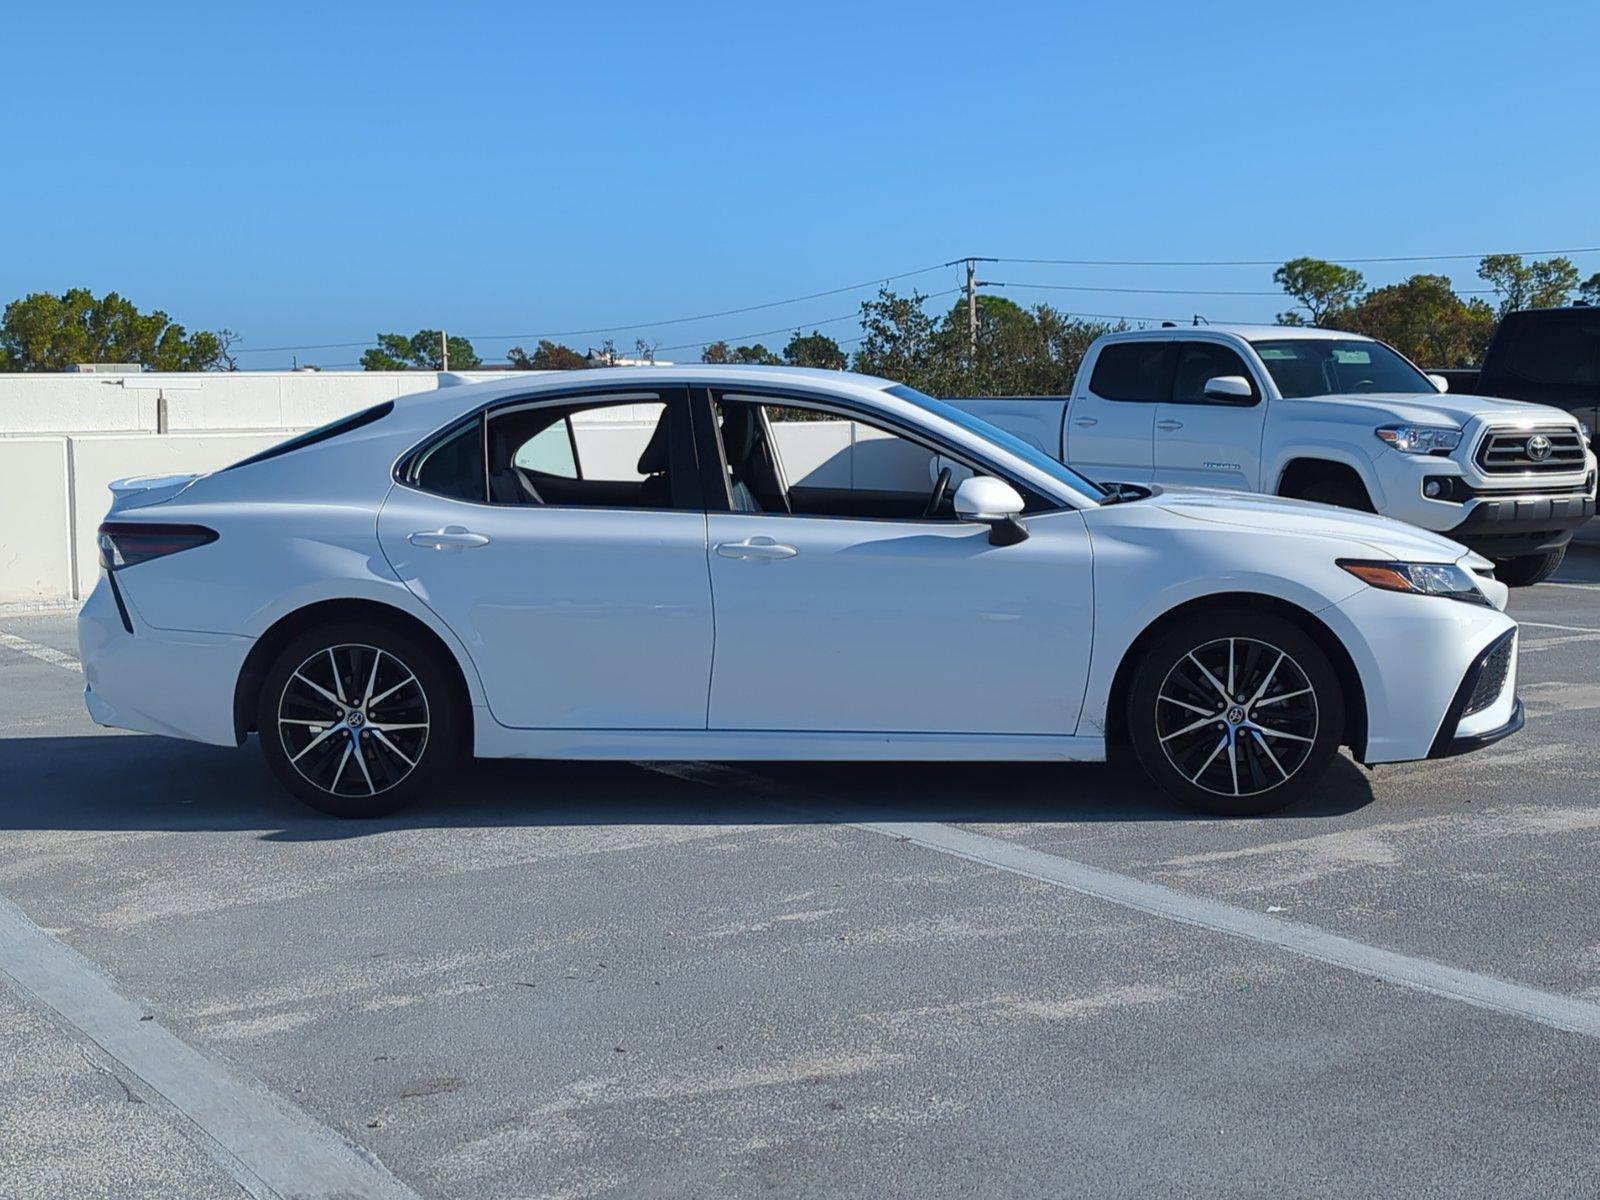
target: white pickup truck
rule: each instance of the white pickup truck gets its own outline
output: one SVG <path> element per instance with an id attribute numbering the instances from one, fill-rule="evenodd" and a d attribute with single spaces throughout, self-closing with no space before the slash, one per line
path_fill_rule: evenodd
<path id="1" fill-rule="evenodd" d="M 1058 457 L 1096 481 L 1272 493 L 1383 514 L 1449 536 L 1495 561 L 1499 578 L 1514 587 L 1539 582 L 1558 567 L 1574 529 L 1595 514 L 1596 462 L 1586 431 L 1571 414 L 1543 405 L 1443 393 L 1445 385 L 1381 342 L 1348 333 L 1301 327 L 1209 325 L 1120 332 L 1101 337 L 1087 352 L 1068 398 L 955 399 L 950 402 Z"/>

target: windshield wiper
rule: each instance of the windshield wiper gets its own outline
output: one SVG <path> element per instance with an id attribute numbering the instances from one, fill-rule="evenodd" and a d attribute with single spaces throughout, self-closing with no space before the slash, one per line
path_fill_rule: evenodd
<path id="1" fill-rule="evenodd" d="M 1099 503 L 1103 506 L 1144 498 L 1150 494 L 1149 490 L 1138 485 L 1110 482 L 1102 482 L 1098 485 L 1108 493 Z"/>

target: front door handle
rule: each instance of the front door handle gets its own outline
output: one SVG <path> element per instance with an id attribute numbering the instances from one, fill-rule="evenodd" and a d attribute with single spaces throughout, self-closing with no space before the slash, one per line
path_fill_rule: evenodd
<path id="1" fill-rule="evenodd" d="M 720 556 L 737 559 L 777 560 L 795 557 L 798 552 L 794 547 L 778 543 L 768 537 L 751 537 L 739 541 L 719 544 L 714 548 Z"/>
<path id="2" fill-rule="evenodd" d="M 488 545 L 491 539 L 486 535 L 470 531 L 460 525 L 450 525 L 438 530 L 430 531 L 418 531 L 411 534 L 408 539 L 411 544 L 420 548 L 448 551 L 456 551 Z"/>
<path id="3" fill-rule="evenodd" d="M 1183 422 L 1171 419 L 1167 419 L 1157 423 L 1156 428 L 1168 432 L 1174 431 L 1183 428 Z"/>
<path id="4" fill-rule="evenodd" d="M 1097 418 L 1089 417 L 1079 417 L 1074 420 L 1074 424 L 1081 428 L 1089 428 L 1098 424 Z"/>

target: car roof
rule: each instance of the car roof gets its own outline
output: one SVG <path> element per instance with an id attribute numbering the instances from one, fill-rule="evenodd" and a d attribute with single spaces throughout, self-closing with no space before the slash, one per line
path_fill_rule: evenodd
<path id="1" fill-rule="evenodd" d="M 409 423 L 428 424 L 452 412 L 464 412 L 501 400 L 600 387 L 623 391 L 653 387 L 699 384 L 717 386 L 739 385 L 814 390 L 819 387 L 869 396 L 895 385 L 892 380 L 851 372 L 817 368 L 707 364 L 633 366 L 561 371 L 526 372 L 481 382 L 451 384 L 397 398 L 394 404 Z"/>
<path id="2" fill-rule="evenodd" d="M 1373 340 L 1361 334 L 1312 326 L 1233 323 L 1211 323 L 1194 326 L 1176 326 L 1114 332 L 1104 336 L 1109 340 L 1187 337 L 1209 333 L 1235 336 L 1250 341 L 1269 339 L 1342 340 Z"/>

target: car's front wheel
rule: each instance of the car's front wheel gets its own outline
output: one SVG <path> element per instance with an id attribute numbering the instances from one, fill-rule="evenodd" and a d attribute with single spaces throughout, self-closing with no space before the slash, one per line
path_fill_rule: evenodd
<path id="1" fill-rule="evenodd" d="M 464 724 L 450 665 L 435 647 L 402 631 L 379 624 L 340 622 L 309 630 L 295 637 L 278 655 L 266 674 L 259 701 L 257 729 L 266 758 L 282 784 L 301 801 L 320 811 L 340 817 L 374 817 L 396 812 L 431 790 L 460 756 Z"/>
<path id="2" fill-rule="evenodd" d="M 1236 608 L 1207 613 L 1178 624 L 1147 647 L 1136 667 L 1128 697 L 1128 729 L 1141 766 L 1171 795 L 1194 808 L 1230 816 L 1260 815 L 1281 809 L 1303 796 L 1324 773 L 1336 753 L 1344 726 L 1344 701 L 1337 674 L 1320 646 L 1294 623 L 1270 613 Z"/>

